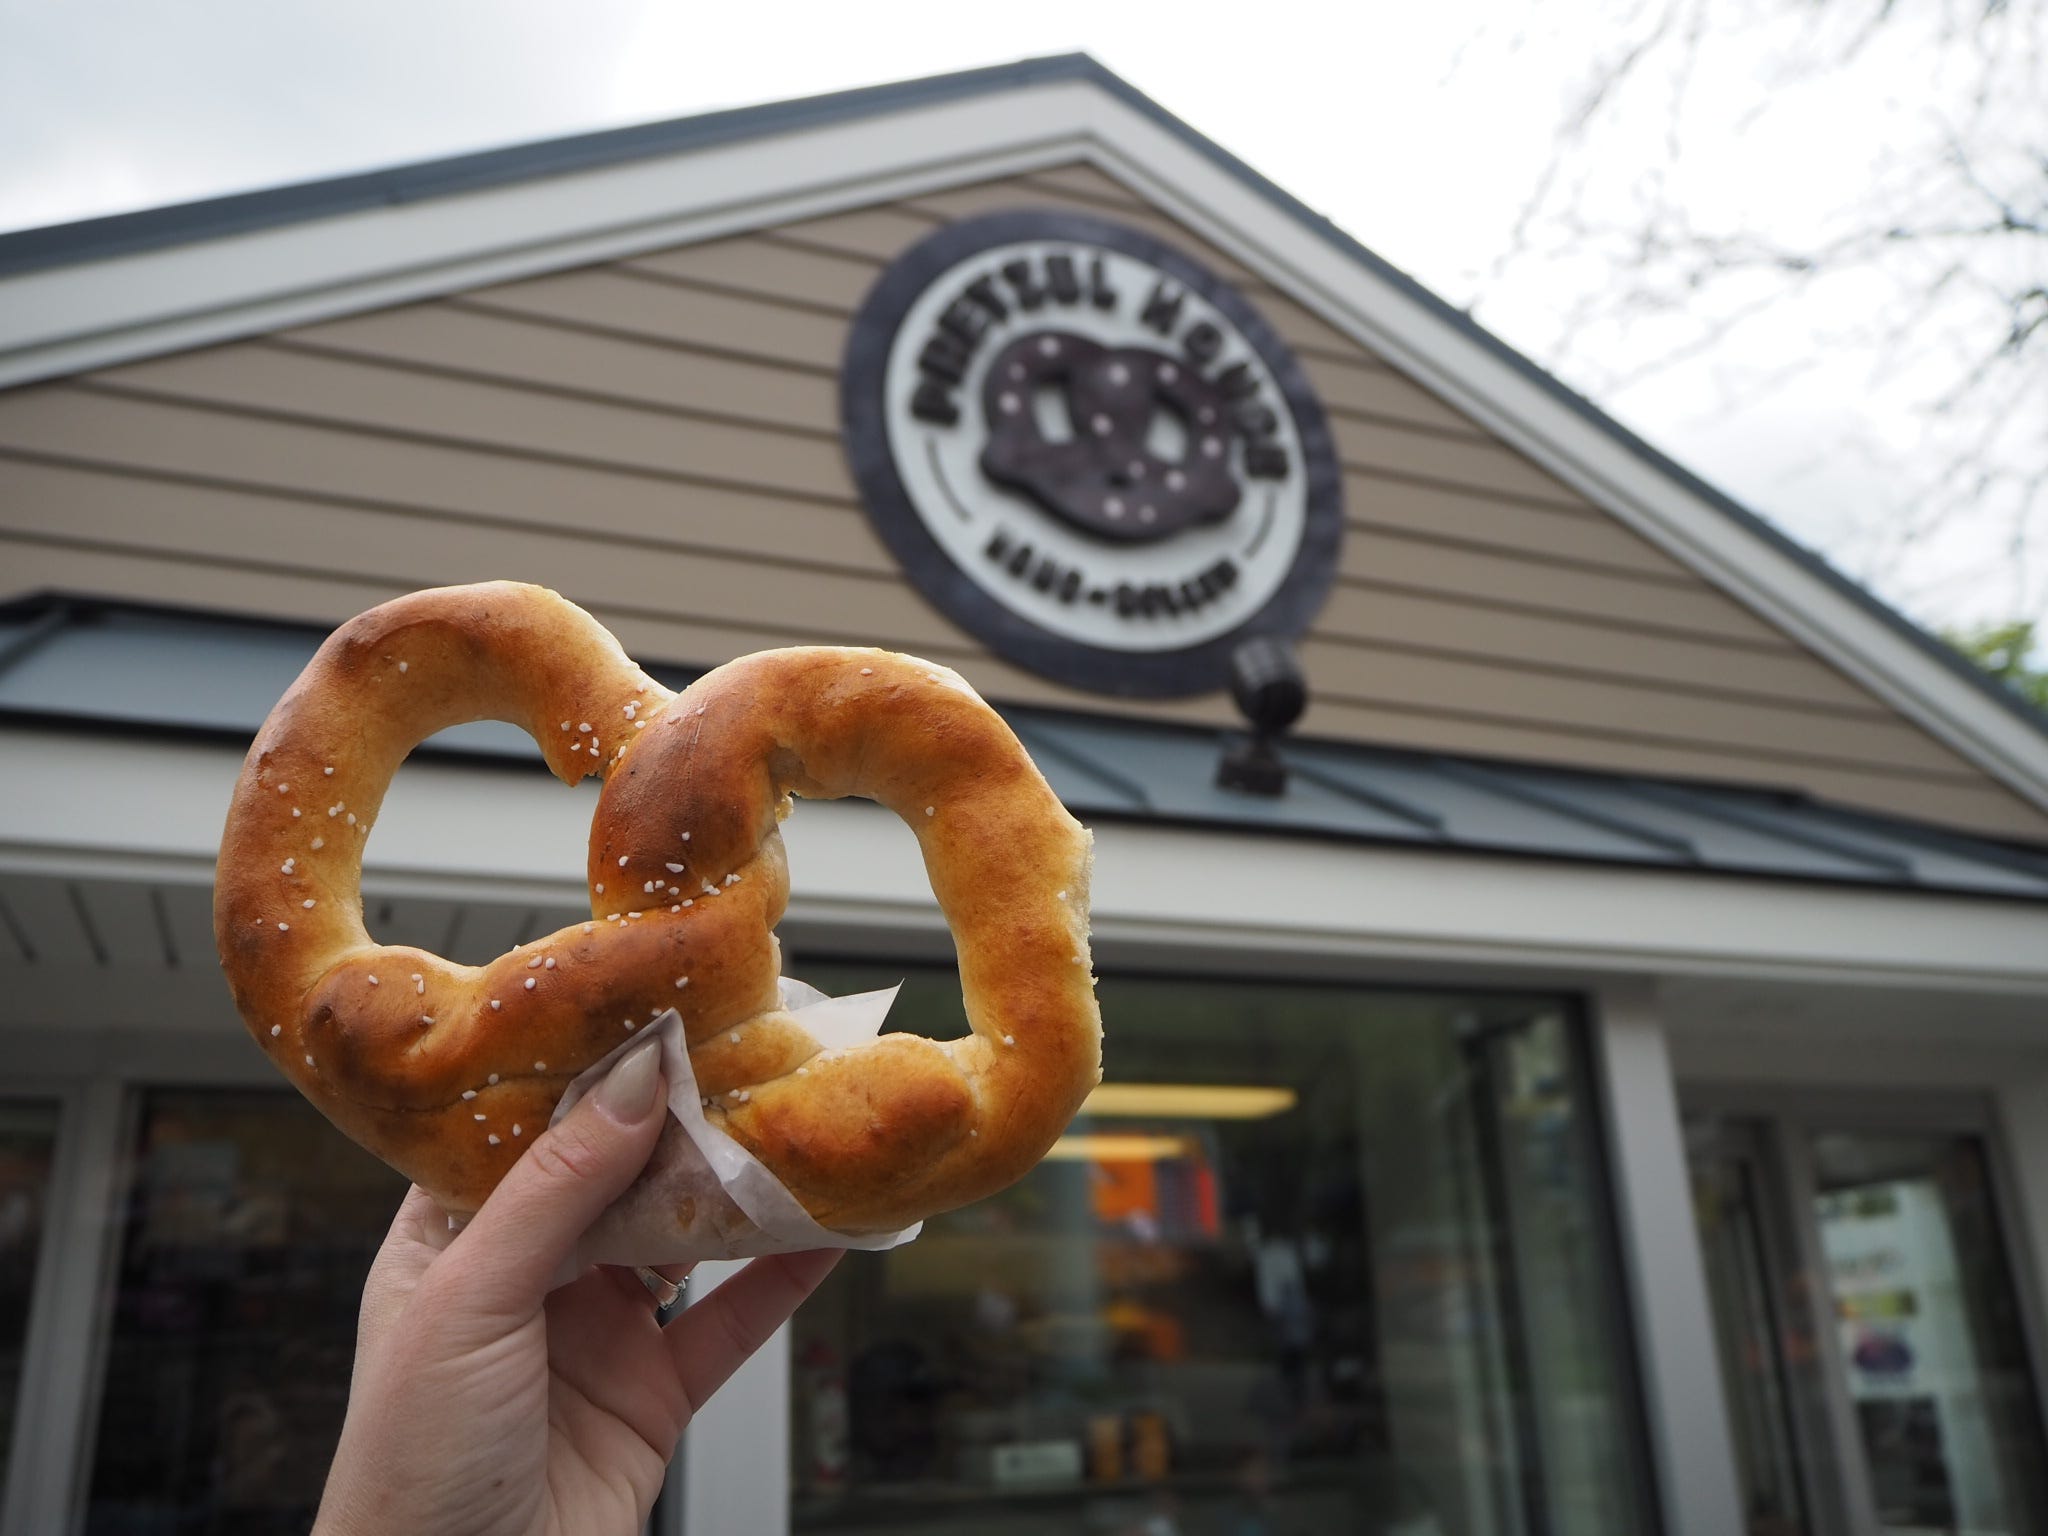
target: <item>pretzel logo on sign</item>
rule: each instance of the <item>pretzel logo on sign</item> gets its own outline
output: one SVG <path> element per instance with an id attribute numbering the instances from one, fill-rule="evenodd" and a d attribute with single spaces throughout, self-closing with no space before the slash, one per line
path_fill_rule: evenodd
<path id="1" fill-rule="evenodd" d="M 1137 230 L 1080 215 L 1021 210 L 955 223 L 909 249 L 884 273 L 854 321 L 841 383 L 847 447 L 869 514 L 921 593 L 1003 655 L 1065 683 L 1106 693 L 1166 696 L 1220 688 L 1231 651 L 1249 635 L 1297 635 L 1329 591 L 1342 524 L 1339 476 L 1322 412 L 1290 352 L 1240 294 L 1178 251 Z"/>

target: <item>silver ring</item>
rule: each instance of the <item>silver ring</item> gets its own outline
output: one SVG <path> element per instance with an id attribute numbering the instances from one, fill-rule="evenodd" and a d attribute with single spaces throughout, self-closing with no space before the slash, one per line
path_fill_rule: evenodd
<path id="1" fill-rule="evenodd" d="M 670 1281 L 650 1267 L 636 1267 L 635 1273 L 645 1288 L 655 1297 L 658 1309 L 665 1310 L 674 1306 L 683 1294 L 683 1286 Z"/>

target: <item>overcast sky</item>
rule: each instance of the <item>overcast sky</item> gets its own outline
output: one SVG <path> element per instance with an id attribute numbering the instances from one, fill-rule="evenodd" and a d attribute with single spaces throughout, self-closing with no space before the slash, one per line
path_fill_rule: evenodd
<path id="1" fill-rule="evenodd" d="M 1492 7 L 1266 2 L 1223 9 L 1041 0 L 1029 6 L 888 3 L 691 6 L 627 0 L 353 0 L 348 6 L 225 0 L 0 0 L 0 229 L 47 224 L 552 136 L 1082 49 L 1524 350 L 1546 362 L 1660 446 L 1931 623 L 2003 617 L 2040 599 L 2014 582 L 1988 528 L 1950 527 L 1904 566 L 1883 562 L 1871 528 L 1889 516 L 1903 472 L 1897 457 L 1913 392 L 1911 377 L 1875 378 L 1855 321 L 1883 296 L 1844 283 L 1675 366 L 1629 381 L 1632 362 L 1697 330 L 1697 313 L 1578 328 L 1568 317 L 1612 274 L 1566 249 L 1502 266 L 1516 216 L 1547 166 L 1556 126 L 1587 83 L 1587 39 L 1610 0 L 1502 0 Z M 1881 144 L 1910 131 L 1940 90 L 1909 28 L 1848 79 L 1756 100 L 1771 62 L 1742 19 L 1773 0 L 1730 0 L 1736 36 L 1702 55 L 1685 126 L 1686 197 L 1789 231 L 1884 179 Z M 1658 117 L 1601 147 L 1609 187 L 1668 172 L 1675 158 Z"/>

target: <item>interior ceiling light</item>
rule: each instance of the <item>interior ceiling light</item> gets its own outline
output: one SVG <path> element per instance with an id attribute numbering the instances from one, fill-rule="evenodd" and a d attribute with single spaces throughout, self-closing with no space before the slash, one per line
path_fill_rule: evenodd
<path id="1" fill-rule="evenodd" d="M 1062 1135 L 1045 1154 L 1046 1160 L 1070 1160 L 1100 1162 L 1153 1162 L 1186 1156 L 1190 1150 L 1189 1138 L 1179 1136 L 1128 1134 L 1083 1134 Z"/>
<path id="2" fill-rule="evenodd" d="M 1291 1110 L 1299 1100 L 1294 1089 L 1270 1086 L 1148 1083 L 1102 1083 L 1091 1092 L 1080 1111 L 1083 1116 L 1177 1118 L 1216 1120 L 1246 1120 L 1267 1118 Z"/>

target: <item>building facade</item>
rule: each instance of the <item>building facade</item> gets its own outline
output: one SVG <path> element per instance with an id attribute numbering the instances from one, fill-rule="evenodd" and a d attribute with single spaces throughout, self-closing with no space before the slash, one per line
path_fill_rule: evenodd
<path id="1" fill-rule="evenodd" d="M 279 1082 L 242 1034 L 213 961 L 209 887 L 227 795 L 249 736 L 329 627 L 413 587 L 513 576 L 562 590 L 672 680 L 774 644 L 882 644 L 953 665 L 1000 707 L 1097 841 L 1096 954 L 1108 1039 L 1105 1089 L 1041 1169 L 896 1251 L 854 1257 L 690 1433 L 656 1523 L 663 1531 L 1634 1533 L 2048 1532 L 2040 1394 L 2048 1177 L 2048 726 L 1875 603 L 1087 59 L 1062 59 L 636 129 L 0 239 L 0 1045 L 1 1533 L 273 1530 L 310 1517 L 345 1394 L 356 1290 L 400 1185 Z M 519 732 L 484 723 L 436 737 L 402 771 L 368 845 L 364 892 L 372 932 L 475 962 L 581 915 L 589 798 L 554 785 Z M 789 972 L 836 994 L 905 982 L 891 1024 L 943 1036 L 960 1028 L 948 939 L 908 835 L 871 805 L 804 804 L 790 823 Z"/>

